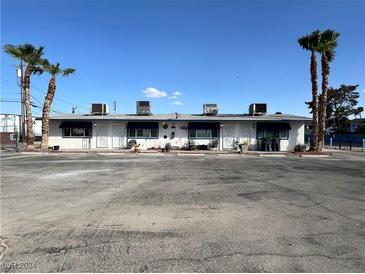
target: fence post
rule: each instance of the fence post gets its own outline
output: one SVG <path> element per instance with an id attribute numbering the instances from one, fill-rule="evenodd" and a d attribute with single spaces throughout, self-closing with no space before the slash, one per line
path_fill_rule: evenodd
<path id="1" fill-rule="evenodd" d="M 330 149 L 332 149 L 332 138 L 330 138 Z"/>
<path id="2" fill-rule="evenodd" d="M 350 150 L 352 150 L 352 139 L 349 140 Z"/>
<path id="3" fill-rule="evenodd" d="M 365 152 L 365 139 L 361 140 L 363 141 L 363 152 Z"/>

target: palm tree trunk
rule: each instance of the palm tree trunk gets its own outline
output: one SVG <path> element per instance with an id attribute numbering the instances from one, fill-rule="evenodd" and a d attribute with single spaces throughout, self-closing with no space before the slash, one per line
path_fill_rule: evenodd
<path id="1" fill-rule="evenodd" d="M 56 80 L 55 76 L 52 76 L 50 81 L 48 87 L 47 95 L 44 102 L 42 114 L 42 130 L 41 149 L 43 150 L 47 150 L 48 148 L 49 125 L 49 117 L 51 108 L 51 104 L 52 104 L 55 92 L 56 86 Z"/>
<path id="2" fill-rule="evenodd" d="M 29 65 L 28 65 L 26 69 L 23 81 L 24 97 L 26 114 L 25 112 L 26 120 L 26 148 L 29 149 L 34 149 L 34 143 L 33 124 L 32 111 L 31 107 L 30 90 L 30 83 L 31 69 Z"/>
<path id="3" fill-rule="evenodd" d="M 312 134 L 312 138 L 310 146 L 310 150 L 315 151 L 318 149 L 318 130 L 319 132 L 318 123 L 318 95 L 317 74 L 317 59 L 314 51 L 312 51 L 311 56 L 311 64 L 310 71 L 311 75 L 312 91 L 312 127 L 313 125 Z"/>
<path id="4" fill-rule="evenodd" d="M 327 115 L 327 97 L 329 77 L 329 73 L 330 71 L 328 59 L 326 54 L 327 53 L 323 51 L 321 54 L 322 77 L 322 93 L 321 97 L 322 97 L 320 108 L 319 127 L 319 141 L 318 145 L 319 151 L 322 151 L 324 144 L 324 140 L 326 127 Z"/>

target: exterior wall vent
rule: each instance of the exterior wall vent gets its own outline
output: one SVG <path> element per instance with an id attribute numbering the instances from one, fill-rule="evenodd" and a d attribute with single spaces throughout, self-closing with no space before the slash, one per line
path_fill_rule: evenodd
<path id="1" fill-rule="evenodd" d="M 249 115 L 252 116 L 262 116 L 267 114 L 267 104 L 263 103 L 254 103 L 249 106 Z"/>
<path id="2" fill-rule="evenodd" d="M 218 105 L 216 104 L 204 104 L 203 107 L 203 115 L 207 115 L 214 116 L 218 114 Z"/>
<path id="3" fill-rule="evenodd" d="M 91 106 L 91 110 L 90 114 L 93 115 L 104 115 L 108 114 L 108 106 L 106 104 L 100 103 L 92 103 Z"/>
<path id="4" fill-rule="evenodd" d="M 151 115 L 151 102 L 149 101 L 137 101 L 136 108 L 136 114 L 139 115 Z"/>

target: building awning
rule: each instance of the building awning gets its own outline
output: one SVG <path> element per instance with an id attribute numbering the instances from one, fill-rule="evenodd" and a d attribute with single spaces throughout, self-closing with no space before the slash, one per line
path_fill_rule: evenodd
<path id="1" fill-rule="evenodd" d="M 289 124 L 290 123 L 284 122 L 273 122 L 271 123 L 267 122 L 259 122 L 261 123 L 257 123 L 257 129 L 260 130 L 290 130 L 291 128 Z"/>
<path id="2" fill-rule="evenodd" d="M 92 128 L 92 122 L 76 121 L 63 121 L 60 125 L 59 127 L 62 128 Z"/>
<path id="3" fill-rule="evenodd" d="M 158 129 L 159 125 L 159 123 L 157 122 L 128 122 L 128 123 L 127 127 L 131 129 L 141 128 L 150 129 Z"/>
<path id="4" fill-rule="evenodd" d="M 205 123 L 199 122 L 201 123 L 194 122 L 196 123 L 188 123 L 188 129 L 218 129 L 220 128 L 220 124 L 216 122 L 209 122 Z"/>

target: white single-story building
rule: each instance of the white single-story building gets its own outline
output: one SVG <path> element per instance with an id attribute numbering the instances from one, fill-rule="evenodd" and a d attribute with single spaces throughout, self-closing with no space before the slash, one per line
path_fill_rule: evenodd
<path id="1" fill-rule="evenodd" d="M 249 143 L 249 150 L 292 151 L 297 144 L 304 144 L 305 122 L 311 119 L 305 117 L 285 114 L 253 113 L 250 108 L 250 114 L 220 114 L 216 113 L 192 114 L 161 114 L 153 115 L 148 112 L 141 115 L 137 109 L 137 114 L 73 114 L 50 117 L 49 146 L 59 146 L 59 150 L 84 149 L 112 149 L 127 148 L 130 142 L 136 142 L 143 149 L 160 149 L 168 143 L 174 148 L 210 148 L 218 150 L 232 150 L 240 143 Z"/>

